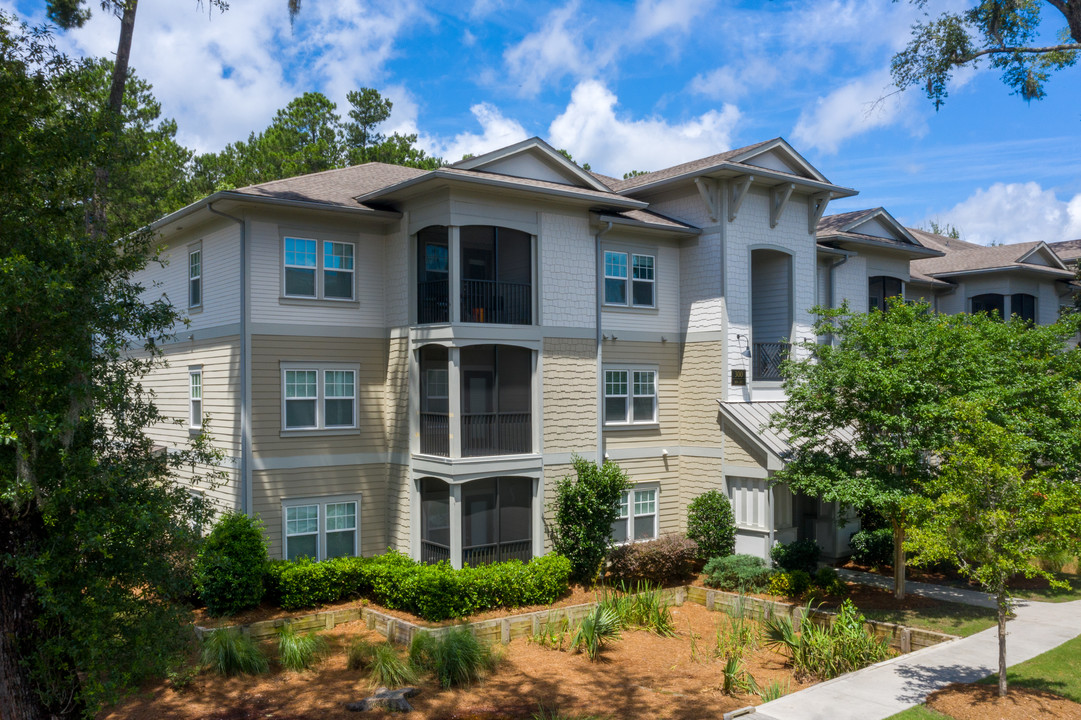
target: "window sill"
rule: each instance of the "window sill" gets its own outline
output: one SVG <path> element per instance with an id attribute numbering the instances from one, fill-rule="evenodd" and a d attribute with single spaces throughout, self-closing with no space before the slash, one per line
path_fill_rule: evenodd
<path id="1" fill-rule="evenodd" d="M 659 314 L 659 309 L 655 306 L 636 306 L 616 305 L 604 303 L 602 307 L 605 312 L 611 312 L 631 314 Z"/>
<path id="2" fill-rule="evenodd" d="M 203 311 L 203 305 L 198 305 L 200 306 L 188 307 L 187 312 L 188 316 L 192 315 L 199 314 Z"/>
<path id="3" fill-rule="evenodd" d="M 308 297 L 279 296 L 279 305 L 308 306 L 331 307 L 344 307 L 357 308 L 361 305 L 358 300 L 332 299 Z"/>
<path id="4" fill-rule="evenodd" d="M 279 436 L 283 438 L 294 437 L 338 436 L 355 435 L 360 433 L 360 428 L 335 428 L 331 429 L 315 428 L 309 429 L 282 429 Z"/>
<path id="5" fill-rule="evenodd" d="M 660 422 L 651 422 L 647 423 L 633 423 L 603 424 L 603 431 L 617 431 L 622 432 L 626 431 L 647 430 L 660 430 Z"/>

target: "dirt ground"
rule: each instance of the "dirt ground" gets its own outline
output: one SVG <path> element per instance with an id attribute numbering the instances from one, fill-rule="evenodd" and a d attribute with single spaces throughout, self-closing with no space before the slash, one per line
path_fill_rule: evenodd
<path id="1" fill-rule="evenodd" d="M 718 624 L 724 616 L 691 603 L 672 609 L 678 636 L 666 639 L 643 631 L 624 632 L 623 638 L 608 645 L 597 662 L 591 663 L 585 655 L 545 648 L 520 638 L 501 649 L 502 661 L 495 672 L 472 688 L 443 690 L 427 678 L 421 684 L 421 693 L 411 701 L 418 712 L 409 716 L 418 720 L 527 718 L 542 708 L 549 713 L 590 714 L 613 718 L 638 717 L 711 720 L 730 710 L 763 702 L 757 695 L 727 696 L 721 691 L 723 661 L 712 658 Z M 381 642 L 382 638 L 357 621 L 325 632 L 333 651 L 312 670 L 299 673 L 281 670 L 272 663 L 271 673 L 257 677 L 224 678 L 203 672 L 179 692 L 165 682 L 148 685 L 133 697 L 101 714 L 98 720 L 252 720 L 267 718 L 278 720 L 328 720 L 360 717 L 344 709 L 344 704 L 371 695 L 365 674 L 346 669 L 346 649 L 358 636 Z M 775 679 L 795 692 L 811 683 L 797 683 L 784 666 L 785 658 L 762 648 L 747 658 L 746 668 L 762 688 Z M 692 658 L 692 634 L 699 659 Z M 266 647 L 268 656 L 275 657 L 272 645 Z M 365 713 L 364 717 L 384 717 L 378 713 Z"/>
<path id="2" fill-rule="evenodd" d="M 1006 698 L 998 698 L 997 686 L 977 684 L 955 684 L 931 694 L 926 701 L 927 706 L 956 720 L 1081 720 L 1081 705 L 1045 691 L 1018 687 L 1010 687 Z"/>

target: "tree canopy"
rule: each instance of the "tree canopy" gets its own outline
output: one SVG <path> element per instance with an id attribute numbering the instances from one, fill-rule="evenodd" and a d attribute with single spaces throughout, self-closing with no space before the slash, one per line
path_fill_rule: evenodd
<path id="1" fill-rule="evenodd" d="M 157 109 L 140 107 L 136 92 L 120 126 L 108 115 L 104 64 L 69 62 L 46 45 L 47 35 L 21 25 L 0 12 L 0 156 L 5 160 L 0 179 L 0 484 L 0 703 L 6 719 L 85 716 L 147 673 L 163 670 L 180 641 L 181 600 L 190 590 L 188 567 L 195 539 L 191 526 L 206 517 L 206 505 L 172 480 L 180 466 L 212 465 L 217 458 L 202 435 L 188 451 L 160 452 L 144 432 L 163 420 L 139 378 L 159 361 L 158 349 L 179 317 L 165 301 L 145 303 L 134 275 L 153 255 L 153 239 L 135 231 L 143 219 L 119 186 L 128 178 L 138 178 L 141 193 L 166 195 L 169 177 L 145 171 L 147 140 L 170 135 L 150 122 Z M 89 196 L 109 211 L 89 222 Z M 107 171 L 108 183 L 99 183 L 98 168 Z"/>
<path id="2" fill-rule="evenodd" d="M 902 90 L 912 86 L 920 86 L 938 109 L 948 96 L 949 81 L 959 68 L 976 66 L 985 58 L 992 68 L 1002 70 L 1002 81 L 1025 100 L 1042 99 L 1045 95 L 1045 86 L 1052 72 L 1074 65 L 1081 50 L 1081 2 L 1077 0 L 978 0 L 973 6 L 961 11 L 947 11 L 934 18 L 927 16 L 912 27 L 912 37 L 907 46 L 892 58 L 891 71 L 895 85 Z M 1044 23 L 1043 13 L 1049 9 L 1059 14 L 1065 23 L 1051 30 Z M 909 0 L 915 7 L 925 8 L 928 0 Z M 1054 35 L 1049 43 L 1043 38 Z"/>
<path id="3" fill-rule="evenodd" d="M 1021 427 L 1034 438 L 1033 451 L 1039 450 L 1039 461 L 1053 463 L 1081 475 L 1081 431 L 1067 399 L 1081 376 L 1078 352 L 1067 352 L 1065 340 L 1077 331 L 1078 319 L 1065 319 L 1057 326 L 1034 327 L 1016 317 L 1008 322 L 985 315 L 938 315 L 924 305 L 910 305 L 892 298 L 886 311 L 854 315 L 846 306 L 836 310 L 820 310 L 815 332 L 827 342 L 805 344 L 803 356 L 782 365 L 788 399 L 785 413 L 774 418 L 774 425 L 790 433 L 794 455 L 776 477 L 798 492 L 883 514 L 895 530 L 895 594 L 903 596 L 904 570 L 903 537 L 910 522 L 905 501 L 938 476 L 937 452 L 950 446 L 963 424 L 951 407 L 954 400 L 979 398 L 985 403 L 989 420 L 1009 429 Z"/>

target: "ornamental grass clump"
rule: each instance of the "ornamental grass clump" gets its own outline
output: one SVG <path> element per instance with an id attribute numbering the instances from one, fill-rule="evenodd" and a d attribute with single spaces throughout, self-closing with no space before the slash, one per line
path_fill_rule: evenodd
<path id="1" fill-rule="evenodd" d="M 279 662 L 283 668 L 295 671 L 306 670 L 321 659 L 325 655 L 328 646 L 325 638 L 313 632 L 306 633 L 302 635 L 297 633 L 291 624 L 287 624 L 278 629 L 278 646 Z"/>
<path id="2" fill-rule="evenodd" d="M 268 660 L 251 638 L 234 629 L 221 628 L 210 632 L 203 641 L 202 656 L 202 663 L 220 675 L 229 676 L 241 674 L 262 674 L 267 672 L 269 668 Z"/>
<path id="3" fill-rule="evenodd" d="M 891 656 L 886 640 L 878 640 L 866 626 L 864 617 L 850 600 L 845 599 L 832 623 L 819 624 L 811 620 L 810 602 L 804 608 L 799 632 L 795 630 L 790 617 L 765 620 L 765 642 L 768 647 L 788 655 L 798 678 L 829 679 L 883 660 Z"/>
<path id="4" fill-rule="evenodd" d="M 368 670 L 369 684 L 374 687 L 379 686 L 395 688 L 413 684 L 417 682 L 417 673 L 411 663 L 403 659 L 395 647 L 389 642 L 376 644 L 360 638 L 350 647 L 347 658 L 347 667 L 352 670 Z"/>
<path id="5" fill-rule="evenodd" d="M 469 684 L 479 679 L 484 672 L 493 670 L 497 661 L 489 648 L 480 643 L 467 627 L 457 627 L 438 637 L 423 632 L 414 637 L 410 650 L 410 661 L 415 667 L 432 672 L 444 688 Z"/>

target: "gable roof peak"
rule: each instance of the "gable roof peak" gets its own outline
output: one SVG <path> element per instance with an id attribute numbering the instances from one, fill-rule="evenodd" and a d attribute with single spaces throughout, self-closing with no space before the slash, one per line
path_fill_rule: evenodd
<path id="1" fill-rule="evenodd" d="M 548 167 L 549 171 L 563 177 L 567 183 L 594 190 L 608 192 L 609 186 L 539 137 L 534 136 L 514 144 L 473 157 L 464 159 L 450 165 L 453 169 L 502 174 L 516 174 L 507 172 L 508 166 L 516 157 L 528 155 Z M 535 177 L 531 179 L 550 180 L 553 178 Z M 527 173 L 521 173 L 519 177 L 527 177 Z"/>

